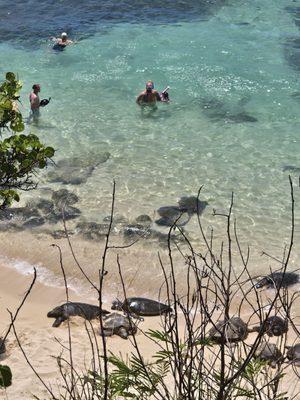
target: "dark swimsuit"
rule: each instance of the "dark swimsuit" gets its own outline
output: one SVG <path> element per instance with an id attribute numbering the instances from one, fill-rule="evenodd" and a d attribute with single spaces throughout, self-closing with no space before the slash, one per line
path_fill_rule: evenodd
<path id="1" fill-rule="evenodd" d="M 59 51 L 63 51 L 66 47 L 66 44 L 63 44 L 57 43 L 53 45 L 53 50 Z"/>
<path id="2" fill-rule="evenodd" d="M 147 103 L 154 104 L 156 103 L 152 101 L 149 101 L 150 94 L 151 95 L 153 95 L 153 93 L 149 93 L 148 95 L 147 93 L 143 95 L 143 100 L 142 98 L 143 103 Z M 159 93 L 155 93 L 154 95 L 155 95 L 157 101 L 161 101 L 161 97 L 160 97 Z"/>

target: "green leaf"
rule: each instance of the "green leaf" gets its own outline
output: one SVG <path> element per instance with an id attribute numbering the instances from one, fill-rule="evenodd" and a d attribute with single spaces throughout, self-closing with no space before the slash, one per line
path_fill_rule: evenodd
<path id="1" fill-rule="evenodd" d="M 1 387 L 5 388 L 10 386 L 12 382 L 12 375 L 11 370 L 8 366 L 4 365 L 0 365 L 0 387 Z"/>
<path id="2" fill-rule="evenodd" d="M 46 147 L 44 152 L 45 156 L 45 157 L 49 158 L 52 158 L 54 156 L 55 150 L 51 147 Z"/>
<path id="3" fill-rule="evenodd" d="M 16 81 L 16 77 L 14 73 L 12 72 L 7 72 L 6 75 L 6 80 L 11 81 L 9 82 L 13 82 Z"/>

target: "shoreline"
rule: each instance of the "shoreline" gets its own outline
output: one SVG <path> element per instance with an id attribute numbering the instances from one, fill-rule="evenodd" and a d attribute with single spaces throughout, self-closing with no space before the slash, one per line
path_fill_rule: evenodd
<path id="1" fill-rule="evenodd" d="M 67 323 L 63 323 L 59 328 L 52 328 L 53 319 L 47 318 L 47 312 L 58 305 L 65 302 L 65 288 L 51 287 L 37 281 L 28 297 L 19 314 L 15 323 L 17 334 L 26 354 L 42 378 L 56 389 L 60 379 L 56 358 L 63 350 L 65 357 L 69 354 L 62 348 L 68 346 L 68 334 Z M 0 357 L 0 363 L 11 368 L 13 376 L 12 385 L 4 391 L 0 391 L 0 398 L 12 400 L 17 399 L 32 399 L 34 394 L 46 399 L 47 392 L 25 361 L 24 357 L 20 350 L 12 330 L 6 341 L 7 352 Z M 7 309 L 14 313 L 19 305 L 32 280 L 32 276 L 24 276 L 0 263 L 0 313 L 2 317 L 0 323 L 1 334 L 5 334 L 10 322 L 10 318 Z M 91 351 L 90 344 L 83 319 L 79 317 L 72 317 L 70 324 L 72 339 L 72 346 L 73 356 L 79 371 L 85 371 L 91 364 Z M 125 340 L 115 335 L 107 340 L 108 349 L 116 354 L 129 354 L 133 349 L 130 340 Z M 145 357 L 149 357 L 154 350 L 155 345 L 141 334 L 137 334 L 137 340 L 142 348 Z M 143 323 L 143 330 L 159 326 L 160 319 L 156 317 L 147 319 Z M 70 289 L 69 293 L 71 301 L 89 302 L 86 298 L 80 296 Z M 99 325 L 94 321 L 92 322 L 96 335 L 98 344 L 101 350 L 101 337 L 98 333 Z M 104 308 L 110 310 L 109 304 L 105 303 Z"/>
<path id="2" fill-rule="evenodd" d="M 53 319 L 47 318 L 47 312 L 58 305 L 66 302 L 65 288 L 52 287 L 37 281 L 34 286 L 18 316 L 15 325 L 19 339 L 26 354 L 42 378 L 51 385 L 54 392 L 62 383 L 56 357 L 61 354 L 67 359 L 69 354 L 66 350 L 69 344 L 68 330 L 66 322 L 56 329 L 52 327 Z M 6 400 L 25 399 L 32 399 L 34 394 L 44 399 L 49 398 L 45 389 L 27 364 L 12 331 L 7 339 L 7 351 L 0 359 L 1 364 L 10 366 L 13 376 L 13 384 L 5 391 L 0 391 L 0 397 Z M 32 280 L 32 275 L 22 275 L 0 263 L 0 316 L 1 314 L 0 326 L 1 334 L 5 333 L 10 321 L 6 309 L 10 309 L 14 313 L 19 305 Z M 83 373 L 88 370 L 92 359 L 91 346 L 86 330 L 89 324 L 85 325 L 84 320 L 80 317 L 72 317 L 70 321 L 70 328 L 72 340 L 72 349 L 74 362 L 79 372 Z M 136 339 L 145 359 L 150 359 L 154 352 L 158 349 L 156 344 L 142 333 L 150 329 L 160 329 L 160 317 L 147 317 L 140 327 L 142 331 L 137 332 Z M 121 354 L 126 357 L 134 350 L 131 340 L 125 340 L 115 335 L 107 340 L 107 349 L 115 354 Z M 90 302 L 85 296 L 79 295 L 69 288 L 70 301 Z M 102 348 L 101 337 L 98 332 L 100 324 L 92 320 L 92 325 L 95 330 L 98 346 Z M 287 377 L 282 387 L 289 390 L 288 381 L 295 378 L 292 368 L 288 368 Z M 255 334 L 250 334 L 247 343 L 253 343 Z M 104 302 L 104 309 L 110 310 L 109 302 Z M 291 340 L 294 335 L 291 330 L 290 336 Z M 297 308 L 292 315 L 297 315 Z M 183 325 L 180 321 L 181 330 Z"/>

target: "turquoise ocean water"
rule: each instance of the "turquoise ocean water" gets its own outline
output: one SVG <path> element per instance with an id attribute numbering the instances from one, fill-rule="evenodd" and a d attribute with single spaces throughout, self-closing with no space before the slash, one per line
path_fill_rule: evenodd
<path id="1" fill-rule="evenodd" d="M 231 191 L 235 193 L 235 215 L 238 219 L 240 239 L 254 248 L 253 268 L 258 270 L 262 261 L 260 255 L 262 249 L 279 256 L 289 237 L 290 215 L 290 194 L 287 166 L 300 167 L 300 89 L 299 85 L 300 61 L 300 2 L 283 0 L 256 0 L 251 2 L 241 1 L 199 2 L 203 5 L 195 6 L 194 2 L 182 2 L 166 3 L 166 14 L 162 3 L 158 9 L 143 2 L 127 8 L 127 14 L 116 12 L 117 2 L 104 2 L 106 17 L 98 20 L 95 15 L 100 12 L 101 5 L 91 1 L 87 13 L 94 18 L 89 26 L 83 5 L 78 16 L 75 11 L 68 17 L 68 8 L 62 21 L 58 15 L 46 19 L 47 9 L 40 19 L 46 18 L 42 28 L 29 30 L 25 18 L 24 27 L 20 21 L 33 5 L 28 2 L 25 9 L 18 10 L 15 35 L 9 35 L 3 28 L 0 45 L 1 58 L 0 69 L 1 76 L 8 70 L 16 72 L 24 83 L 21 109 L 25 118 L 29 112 L 28 96 L 33 82 L 42 84 L 41 98 L 52 96 L 51 102 L 42 112 L 39 124 L 26 125 L 26 131 L 38 134 L 43 141 L 57 149 L 56 161 L 70 157 L 87 157 L 90 152 L 110 152 L 110 159 L 96 168 L 85 184 L 65 186 L 79 195 L 82 212 L 88 220 L 100 221 L 109 213 L 113 178 L 117 186 L 116 210 L 130 220 L 141 214 L 153 215 L 154 210 L 164 205 L 173 205 L 181 195 L 195 195 L 202 184 L 202 198 L 210 202 L 203 214 L 204 224 L 218 226 L 219 220 L 211 216 L 213 209 L 226 210 L 230 203 Z M 134 101 L 148 79 L 152 79 L 159 91 L 169 84 L 171 104 L 159 104 L 158 111 L 142 114 Z M 67 29 L 77 42 L 62 52 L 55 52 L 47 37 Z M 40 188 L 58 189 L 63 185 L 49 183 L 45 173 L 41 178 Z M 295 185 L 295 197 L 299 204 L 299 172 L 292 172 Z M 299 255 L 297 228 L 293 261 L 296 266 Z M 192 221 L 186 228 L 196 238 L 196 221 Z M 24 195 L 26 201 L 37 193 Z M 300 212 L 296 209 L 296 221 L 299 222 Z"/>

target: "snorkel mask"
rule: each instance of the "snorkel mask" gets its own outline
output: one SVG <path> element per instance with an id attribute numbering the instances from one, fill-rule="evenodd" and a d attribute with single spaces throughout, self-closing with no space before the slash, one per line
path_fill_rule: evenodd
<path id="1" fill-rule="evenodd" d="M 154 88 L 154 83 L 152 81 L 148 81 L 146 84 L 146 91 L 149 93 L 151 93 Z"/>

